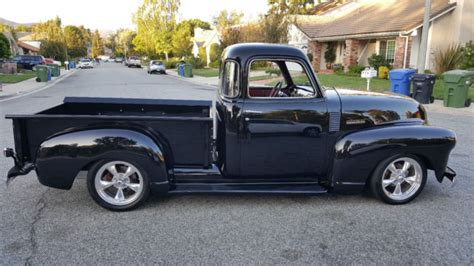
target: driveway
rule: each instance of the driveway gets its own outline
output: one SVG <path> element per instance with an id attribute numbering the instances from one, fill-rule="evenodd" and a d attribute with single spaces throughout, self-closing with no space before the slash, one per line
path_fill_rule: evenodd
<path id="1" fill-rule="evenodd" d="M 153 197 L 142 207 L 134 211 L 119 213 L 108 211 L 98 206 L 88 195 L 84 175 L 81 174 L 70 191 L 47 188 L 39 184 L 34 173 L 18 178 L 8 187 L 0 183 L 0 265 L 36 264 L 275 264 L 473 264 L 474 240 L 473 221 L 474 191 L 473 186 L 474 156 L 474 117 L 473 112 L 428 106 L 430 123 L 455 130 L 460 140 L 451 157 L 450 166 L 458 172 L 458 184 L 452 189 L 448 183 L 438 184 L 431 172 L 424 192 L 409 205 L 397 206 L 387 205 L 365 195 L 284 196 L 243 195 Z M 60 103 L 65 96 L 211 99 L 215 93 L 213 88 L 192 84 L 173 76 L 149 75 L 142 69 L 129 69 L 116 63 L 105 63 L 96 69 L 82 70 L 46 90 L 0 103 L 0 116 L 10 113 L 33 113 Z M 0 147 L 13 147 L 11 122 L 0 118 Z M 0 158 L 0 172 L 4 177 L 12 163 L 10 159 Z"/>

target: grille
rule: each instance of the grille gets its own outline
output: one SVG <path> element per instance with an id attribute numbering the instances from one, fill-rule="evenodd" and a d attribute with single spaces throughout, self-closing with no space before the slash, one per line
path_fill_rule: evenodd
<path id="1" fill-rule="evenodd" d="M 329 115 L 329 131 L 332 132 L 338 132 L 340 129 L 340 112 L 330 112 Z"/>

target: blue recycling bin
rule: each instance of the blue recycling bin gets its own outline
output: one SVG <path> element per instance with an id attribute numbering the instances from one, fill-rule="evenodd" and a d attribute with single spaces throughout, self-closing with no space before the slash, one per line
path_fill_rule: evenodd
<path id="1" fill-rule="evenodd" d="M 415 74 L 417 70 L 413 69 L 394 69 L 396 70 L 392 70 L 389 72 L 390 86 L 390 91 L 396 93 L 409 96 L 410 94 L 410 84 L 411 84 L 410 80 L 411 76 Z"/>
<path id="2" fill-rule="evenodd" d="M 50 66 L 47 67 L 48 71 L 48 81 L 51 81 L 52 77 L 52 71 Z"/>
<path id="3" fill-rule="evenodd" d="M 179 64 L 178 65 L 178 72 L 179 76 L 184 77 L 184 65 L 185 64 L 181 63 Z"/>

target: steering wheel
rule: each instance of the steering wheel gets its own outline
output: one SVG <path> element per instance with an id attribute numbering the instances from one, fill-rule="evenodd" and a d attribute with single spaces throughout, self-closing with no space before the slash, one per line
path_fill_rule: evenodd
<path id="1" fill-rule="evenodd" d="M 282 82 L 277 82 L 275 86 L 273 88 L 269 95 L 269 97 L 276 97 L 274 96 L 278 95 L 279 92 L 282 88 Z"/>

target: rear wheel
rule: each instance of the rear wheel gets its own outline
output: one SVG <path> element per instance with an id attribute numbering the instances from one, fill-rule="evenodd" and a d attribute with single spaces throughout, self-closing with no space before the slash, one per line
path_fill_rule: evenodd
<path id="1" fill-rule="evenodd" d="M 471 103 L 471 99 L 469 98 L 467 99 L 466 99 L 465 103 L 465 107 L 470 107 Z"/>
<path id="2" fill-rule="evenodd" d="M 89 171 L 87 181 L 89 193 L 96 202 L 101 206 L 108 209 L 116 211 L 123 211 L 133 209 L 146 200 L 149 194 L 149 180 L 147 174 L 138 164 L 126 161 L 110 160 L 103 160 L 95 164 Z"/>
<path id="3" fill-rule="evenodd" d="M 385 160 L 378 165 L 374 172 L 370 182 L 372 193 L 385 202 L 391 204 L 404 204 L 416 198 L 422 191 L 425 185 L 427 177 L 427 170 L 419 158 L 411 155 L 397 155 Z"/>

